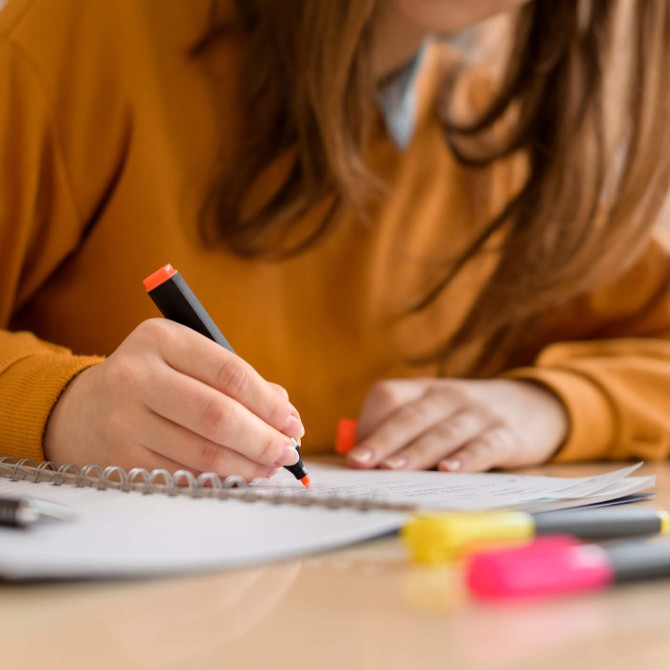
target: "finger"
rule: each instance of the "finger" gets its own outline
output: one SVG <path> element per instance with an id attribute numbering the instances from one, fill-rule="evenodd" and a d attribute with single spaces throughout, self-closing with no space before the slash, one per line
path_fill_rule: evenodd
<path id="1" fill-rule="evenodd" d="M 282 386 L 278 384 L 271 382 L 270 381 L 270 385 L 286 400 L 289 400 L 289 395 L 287 390 Z"/>
<path id="2" fill-rule="evenodd" d="M 433 468 L 444 458 L 464 447 L 464 445 L 483 433 L 491 427 L 492 420 L 489 414 L 474 408 L 468 408 L 454 413 L 447 419 L 434 424 L 411 444 L 381 462 L 381 467 L 392 469 L 419 470 Z"/>
<path id="3" fill-rule="evenodd" d="M 402 407 L 393 414 L 348 454 L 347 459 L 352 466 L 365 468 L 374 467 L 387 458 L 416 441 L 420 436 L 439 421 L 454 414 L 462 409 L 465 399 L 463 395 L 450 389 L 431 389 L 420 398 Z"/>
<path id="4" fill-rule="evenodd" d="M 151 388 L 142 394 L 143 403 L 156 414 L 175 423 L 217 445 L 234 450 L 251 460 L 266 467 L 293 465 L 299 460 L 297 452 L 286 436 L 266 423 L 235 400 L 197 380 L 164 366 L 158 366 L 151 377 Z"/>
<path id="5" fill-rule="evenodd" d="M 249 481 L 256 478 L 243 469 L 238 472 L 218 472 L 209 467 L 206 461 L 194 464 L 193 459 L 184 459 L 185 446 L 190 438 L 203 439 L 160 417 L 144 407 L 138 406 L 129 414 L 124 412 L 122 422 L 112 417 L 114 440 L 118 455 L 113 462 L 128 471 L 141 463 L 141 467 L 150 471 L 156 469 L 164 469 L 172 474 L 179 470 L 186 470 L 196 477 L 205 472 L 215 471 L 220 476 L 238 474 Z M 174 438 L 171 434 L 175 431 L 183 431 L 182 435 L 177 435 L 177 449 L 172 448 L 171 443 Z M 276 469 L 272 468 L 268 469 L 261 467 L 259 471 L 270 476 L 276 474 Z M 117 448 L 123 444 L 122 450 Z"/>
<path id="6" fill-rule="evenodd" d="M 304 436 L 304 429 L 297 411 L 286 398 L 276 392 L 275 387 L 268 382 L 250 365 L 237 355 L 189 328 L 165 319 L 158 319 L 159 327 L 163 333 L 157 340 L 165 361 L 176 370 L 196 379 L 236 400 L 261 419 L 286 435 L 299 439 Z"/>
<path id="7" fill-rule="evenodd" d="M 438 469 L 447 471 L 472 472 L 480 472 L 504 465 L 512 458 L 515 452 L 519 447 L 512 435 L 511 431 L 501 424 L 488 430 L 469 442 L 461 449 L 439 463 Z"/>
<path id="8" fill-rule="evenodd" d="M 164 456 L 140 445 L 134 437 L 131 441 L 124 440 L 123 436 L 119 436 L 117 444 L 124 441 L 124 448 L 116 450 L 114 455 L 105 462 L 100 461 L 100 465 L 108 465 L 114 467 L 119 467 L 129 473 L 133 468 L 140 467 L 150 472 L 153 470 L 163 469 L 172 474 L 179 470 L 187 470 L 196 477 L 200 475 L 200 471 L 186 467 L 181 463 Z"/>
<path id="9" fill-rule="evenodd" d="M 189 472 L 196 478 L 203 472 L 190 468 L 161 454 L 155 452 L 150 449 L 140 446 L 141 451 L 144 455 L 141 459 L 145 469 L 150 473 L 154 470 L 164 469 L 172 475 L 179 470 L 185 470 Z M 133 468 L 126 464 L 125 471 L 129 471 Z"/>
<path id="10" fill-rule="evenodd" d="M 168 459 L 179 464 L 179 468 L 200 472 L 213 472 L 220 476 L 226 477 L 232 475 L 240 476 L 249 481 L 258 478 L 264 478 L 275 472 L 273 468 L 269 468 L 256 463 L 235 451 L 212 442 L 146 409 L 146 411 L 142 421 L 135 430 L 135 437 L 142 446 L 155 454 Z"/>
<path id="11" fill-rule="evenodd" d="M 384 380 L 373 385 L 366 397 L 358 419 L 357 434 L 359 440 L 363 440 L 373 433 L 383 422 L 387 420 L 402 407 L 420 399 L 426 391 L 426 387 L 415 380 Z"/>

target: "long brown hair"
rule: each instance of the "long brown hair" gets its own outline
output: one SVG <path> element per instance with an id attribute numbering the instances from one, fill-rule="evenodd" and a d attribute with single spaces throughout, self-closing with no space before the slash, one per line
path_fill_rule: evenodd
<path id="1" fill-rule="evenodd" d="M 233 33 L 242 32 L 247 40 L 243 98 L 248 135 L 233 168 L 225 170 L 215 185 L 207 204 L 214 207 L 218 231 L 233 251 L 243 256 L 287 257 L 308 248 L 334 224 L 335 214 L 344 203 L 362 209 L 375 180 L 366 167 L 362 155 L 368 133 L 375 88 L 369 53 L 371 19 L 377 0 L 294 0 L 290 3 L 273 0 L 233 0 L 238 13 L 234 19 L 216 17 L 218 3 L 214 0 L 212 21 L 215 26 L 195 45 L 194 54 L 202 53 L 213 43 Z M 260 173 L 280 157 L 294 151 L 294 158 L 281 186 L 258 212 L 245 212 L 246 197 Z M 294 225 L 304 214 L 325 201 L 330 205 L 317 226 L 297 242 L 284 243 Z"/>
<path id="2" fill-rule="evenodd" d="M 487 224 L 463 255 L 445 267 L 440 280 L 415 301 L 413 312 L 427 308 L 466 264 L 477 256 L 498 231 L 504 229 L 499 264 L 458 332 L 433 355 L 439 357 L 477 337 L 489 341 L 488 353 L 502 347 L 543 310 L 605 282 L 630 265 L 646 242 L 670 185 L 670 89 L 664 80 L 670 70 L 670 10 L 668 0 L 639 0 L 626 12 L 627 3 L 614 0 L 534 0 L 520 10 L 512 33 L 514 39 L 500 84 L 488 108 L 474 122 L 455 119 L 450 106 L 451 86 L 445 81 L 442 108 L 446 140 L 455 156 L 464 164 L 481 169 L 520 151 L 528 158 L 526 181 L 500 214 Z M 244 256 L 281 256 L 302 252 L 337 222 L 337 211 L 345 205 L 363 209 L 377 186 L 362 157 L 370 130 L 375 85 L 371 64 L 371 23 L 378 0 L 293 0 L 290 10 L 279 0 L 236 0 L 240 24 L 249 40 L 248 63 L 245 73 L 246 109 L 255 131 L 233 169 L 225 171 L 210 198 L 222 236 L 233 251 Z M 244 212 L 245 197 L 260 172 L 289 151 L 296 152 L 283 184 L 258 212 Z M 326 201 L 329 207 L 315 228 L 295 241 L 289 231 L 302 214 Z M 503 138 L 491 144 L 491 131 L 502 124 L 507 129 Z M 215 28 L 197 47 L 201 51 L 222 32 Z M 293 238 L 289 248 L 281 242 Z"/>

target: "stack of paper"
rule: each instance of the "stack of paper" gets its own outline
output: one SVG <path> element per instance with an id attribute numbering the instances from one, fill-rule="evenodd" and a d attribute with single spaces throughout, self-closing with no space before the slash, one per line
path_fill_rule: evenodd
<path id="1" fill-rule="evenodd" d="M 328 466 L 310 466 L 313 489 L 307 494 L 296 486 L 289 473 L 283 471 L 272 481 L 261 486 L 289 494 L 323 498 L 334 497 L 362 500 L 372 499 L 379 503 L 385 502 L 427 509 L 462 510 L 480 510 L 500 508 L 522 509 L 531 512 L 548 511 L 614 501 L 654 487 L 655 477 L 629 477 L 642 464 L 638 464 L 596 476 L 572 478 L 496 473 L 479 473 L 475 474 L 431 472 L 364 471 Z"/>

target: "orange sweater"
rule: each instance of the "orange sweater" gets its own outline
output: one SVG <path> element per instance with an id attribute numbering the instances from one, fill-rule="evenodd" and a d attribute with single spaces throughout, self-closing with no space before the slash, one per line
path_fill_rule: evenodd
<path id="1" fill-rule="evenodd" d="M 393 326 L 387 321 L 423 283 L 429 263 L 465 246 L 472 233 L 475 205 L 470 174 L 453 160 L 443 142 L 433 103 L 439 77 L 439 53 L 429 53 L 420 76 L 418 126 L 410 147 L 400 153 L 388 138 L 380 137 L 369 150 L 370 167 L 390 184 L 390 195 L 374 208 L 372 221 L 364 223 L 346 212 L 336 232 L 306 254 L 283 263 L 243 260 L 200 241 L 197 218 L 223 146 L 223 161 L 234 152 L 240 126 L 238 48 L 222 45 L 214 62 L 187 58 L 187 49 L 206 28 L 209 0 L 11 0 L 0 14 L 0 264 L 0 346 L 0 454 L 41 459 L 41 437 L 51 409 L 71 377 L 115 349 L 138 322 L 158 314 L 142 288 L 141 279 L 166 261 L 175 265 L 187 279 L 237 351 L 269 379 L 286 386 L 306 425 L 305 451 L 330 451 L 337 418 L 356 414 L 370 385 L 378 379 L 436 374 L 434 368 L 415 369 L 404 363 L 408 356 L 428 349 L 458 325 L 490 269 L 490 262 L 473 263 L 431 311 Z M 670 448 L 670 343 L 663 338 L 670 328 L 670 295 L 667 289 L 668 256 L 660 243 L 653 243 L 647 255 L 626 277 L 558 314 L 536 347 L 515 354 L 516 370 L 503 360 L 497 373 L 538 380 L 560 395 L 570 414 L 571 431 L 558 459 L 622 458 L 667 458 Z M 499 202 L 511 190 L 512 176 L 503 165 L 494 169 L 489 203 Z M 449 374 L 462 375 L 469 362 L 460 357 L 447 363 Z"/>

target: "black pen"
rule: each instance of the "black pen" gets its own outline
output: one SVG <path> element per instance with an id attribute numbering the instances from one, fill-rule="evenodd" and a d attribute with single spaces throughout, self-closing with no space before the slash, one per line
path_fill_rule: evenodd
<path id="1" fill-rule="evenodd" d="M 41 500 L 25 498 L 0 498 L 0 525 L 22 528 L 30 527 L 42 519 L 69 520 L 74 519 L 74 513 L 69 507 Z"/>
<path id="2" fill-rule="evenodd" d="M 149 296 L 165 318 L 190 328 L 219 344 L 231 352 L 235 351 L 211 318 L 194 293 L 177 270 L 167 264 L 146 278 L 143 282 Z M 298 461 L 295 465 L 284 466 L 290 473 L 306 487 L 310 487 L 311 483 L 308 473 L 303 464 L 300 451 L 300 443 L 297 439 L 291 438 L 298 454 Z"/>

